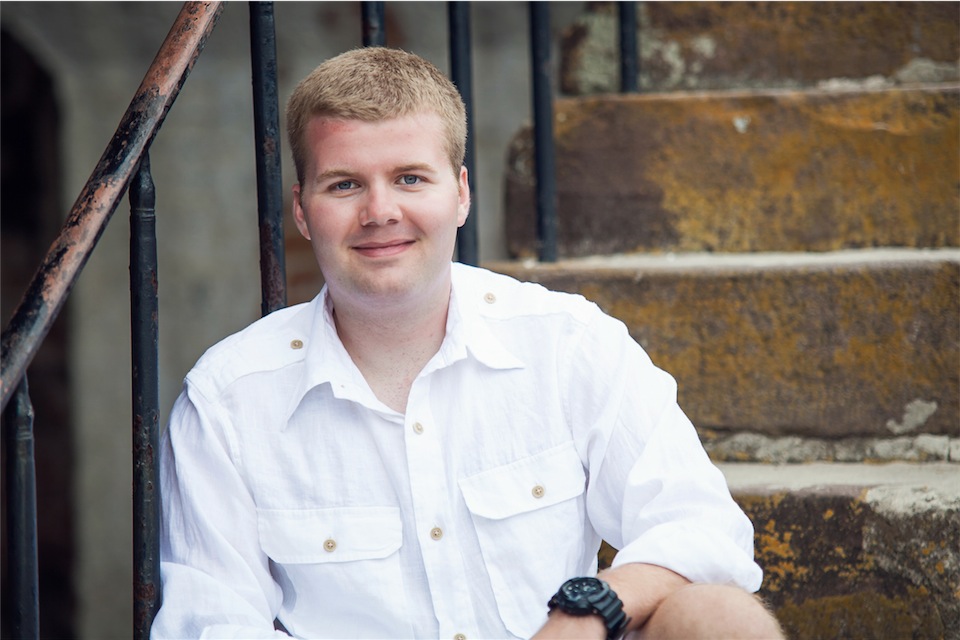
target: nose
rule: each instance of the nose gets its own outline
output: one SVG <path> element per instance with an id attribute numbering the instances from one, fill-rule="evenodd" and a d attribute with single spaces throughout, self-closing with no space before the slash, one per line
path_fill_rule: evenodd
<path id="1" fill-rule="evenodd" d="M 360 210 L 360 225 L 365 226 L 381 226 L 397 222 L 403 217 L 399 204 L 396 199 L 396 194 L 386 185 L 373 184 L 368 187 Z"/>

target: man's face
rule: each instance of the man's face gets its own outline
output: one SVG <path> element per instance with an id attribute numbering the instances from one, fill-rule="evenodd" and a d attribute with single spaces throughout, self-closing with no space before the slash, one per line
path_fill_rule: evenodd
<path id="1" fill-rule="evenodd" d="M 335 304 L 348 298 L 359 304 L 378 305 L 448 294 L 450 262 L 454 248 L 457 228 L 465 222 L 470 207 L 466 168 L 454 175 L 445 150 L 442 122 L 436 114 L 424 113 L 374 123 L 316 116 L 307 129 L 309 158 L 304 185 L 294 185 L 294 217 L 299 230 L 310 242 Z"/>

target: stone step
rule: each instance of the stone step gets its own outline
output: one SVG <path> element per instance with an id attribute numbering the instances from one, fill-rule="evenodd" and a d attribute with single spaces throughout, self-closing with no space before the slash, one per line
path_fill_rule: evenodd
<path id="1" fill-rule="evenodd" d="M 796 465 L 720 464 L 734 497 L 754 524 L 756 559 L 765 572 L 760 594 L 773 609 L 790 638 L 959 638 L 960 630 L 960 466 L 947 464 L 819 464 Z M 616 551 L 604 543 L 599 556 L 600 567 L 610 566 Z"/>
<path id="2" fill-rule="evenodd" d="M 557 290 L 582 294 L 623 322 L 656 363 L 678 380 L 680 403 L 721 459 L 891 459 L 958 460 L 960 455 L 960 250 L 881 249 L 809 254 L 686 254 L 657 256 L 627 255 L 567 260 L 547 265 L 531 261 L 489 263 L 486 267 Z M 750 433 L 781 453 L 756 458 L 742 439 Z M 787 456 L 799 437 L 810 444 L 795 458 Z"/>
<path id="3" fill-rule="evenodd" d="M 832 251 L 850 247 L 960 247 L 960 84 L 877 90 L 726 92 L 587 97 L 557 100 L 555 110 L 558 252 L 561 257 L 637 252 L 691 252 Z M 505 180 L 505 228 L 510 257 L 536 256 L 532 133 L 528 127 L 517 134 L 510 145 Z"/>
<path id="4" fill-rule="evenodd" d="M 755 464 L 721 464 L 734 496 L 754 523 L 757 558 L 766 576 L 760 593 L 772 606 L 790 638 L 960 638 L 960 466 L 951 464 L 858 464 L 763 465 Z"/>
<path id="5" fill-rule="evenodd" d="M 898 3 L 870 2 L 648 2 L 638 4 L 639 84 L 644 91 L 657 91 L 744 88 L 796 88 L 867 79 L 874 83 L 958 80 L 960 73 L 960 4 L 931 2 Z M 581 18 L 565 31 L 561 45 L 561 90 L 571 95 L 619 91 L 617 2 L 590 2 Z"/>

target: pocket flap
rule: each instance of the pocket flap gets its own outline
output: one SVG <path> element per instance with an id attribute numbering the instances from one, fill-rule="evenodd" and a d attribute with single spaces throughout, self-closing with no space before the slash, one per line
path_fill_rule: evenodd
<path id="1" fill-rule="evenodd" d="M 568 442 L 539 454 L 462 479 L 458 483 L 468 508 L 473 514 L 490 519 L 500 519 L 550 506 L 580 495 L 585 491 L 586 476 L 573 442 Z"/>
<path id="2" fill-rule="evenodd" d="M 268 556 L 276 562 L 284 564 L 342 562 L 387 557 L 399 549 L 402 542 L 402 526 L 398 507 L 336 507 L 319 509 L 258 509 L 258 522 L 261 547 Z"/>

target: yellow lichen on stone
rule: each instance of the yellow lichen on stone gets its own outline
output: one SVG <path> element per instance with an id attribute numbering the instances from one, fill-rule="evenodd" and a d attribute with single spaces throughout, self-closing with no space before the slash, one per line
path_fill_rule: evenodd
<path id="1" fill-rule="evenodd" d="M 960 116 L 954 93 L 916 90 L 836 94 L 794 93 L 713 98 L 693 96 L 671 102 L 652 96 L 622 96 L 559 101 L 556 119 L 556 142 L 561 158 L 617 156 L 618 171 L 644 186 L 645 193 L 662 193 L 659 208 L 676 230 L 675 245 L 661 248 L 677 251 L 829 250 L 890 244 L 911 246 L 956 245 L 959 239 L 953 216 L 960 205 L 955 177 L 960 169 Z M 637 238 L 636 252 L 651 250 L 647 238 Z M 635 152 L 624 155 L 622 140 L 635 140 Z M 580 173 L 588 168 L 573 163 Z"/>
<path id="2" fill-rule="evenodd" d="M 848 595 L 813 598 L 799 603 L 788 602 L 777 609 L 776 615 L 790 638 L 838 638 L 845 637 L 868 638 L 940 638 L 944 636 L 943 623 L 926 594 L 917 589 L 909 588 L 903 598 L 894 598 L 877 592 L 867 591 Z"/>

